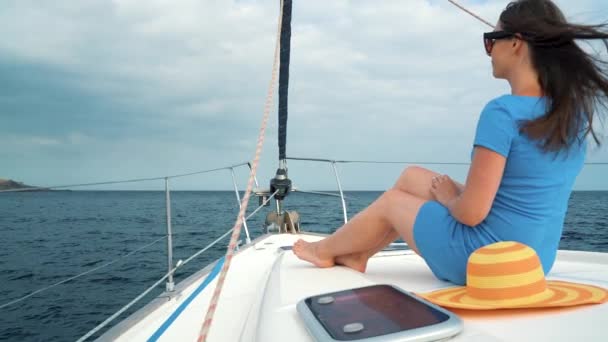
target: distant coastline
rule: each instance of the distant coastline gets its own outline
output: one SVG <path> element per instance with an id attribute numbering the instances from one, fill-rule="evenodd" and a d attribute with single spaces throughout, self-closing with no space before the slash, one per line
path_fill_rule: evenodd
<path id="1" fill-rule="evenodd" d="M 19 182 L 9 179 L 0 179 L 0 190 L 13 190 L 34 191 L 47 191 L 51 190 L 47 188 L 41 188 L 24 184 L 23 182 Z"/>

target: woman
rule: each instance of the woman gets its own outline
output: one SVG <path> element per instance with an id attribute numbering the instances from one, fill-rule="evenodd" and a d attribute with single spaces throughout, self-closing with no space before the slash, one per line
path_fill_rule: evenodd
<path id="1" fill-rule="evenodd" d="M 401 236 L 415 252 L 421 255 L 437 277 L 458 284 L 465 284 L 467 259 L 472 252 L 487 244 L 508 240 L 519 241 L 535 249 L 540 258 L 545 274 L 549 272 L 554 262 L 561 235 L 569 197 L 575 180 L 584 163 L 588 135 L 600 144 L 592 125 L 600 107 L 605 109 L 608 92 L 608 64 L 584 52 L 574 41 L 584 39 L 600 39 L 608 46 L 607 25 L 587 26 L 570 24 L 556 5 L 548 0 L 519 0 L 509 4 L 502 13 L 495 31 L 484 34 L 485 49 L 492 61 L 494 77 L 507 80 L 511 87 L 511 94 L 494 99 L 483 109 L 477 125 L 471 164 L 465 186 L 447 177 L 419 167 L 408 167 L 393 187 L 328 238 L 315 243 L 298 240 L 292 249 L 298 257 L 323 268 L 339 264 L 364 272 L 369 258 Z"/>

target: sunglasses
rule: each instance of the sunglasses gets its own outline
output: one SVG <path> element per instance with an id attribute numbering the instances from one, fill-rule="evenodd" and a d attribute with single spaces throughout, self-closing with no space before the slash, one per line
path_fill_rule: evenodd
<path id="1" fill-rule="evenodd" d="M 491 56 L 491 53 L 494 45 L 497 40 L 511 38 L 516 36 L 516 34 L 510 32 L 504 31 L 494 31 L 492 32 L 488 32 L 483 34 L 484 44 L 485 49 L 488 56 Z"/>

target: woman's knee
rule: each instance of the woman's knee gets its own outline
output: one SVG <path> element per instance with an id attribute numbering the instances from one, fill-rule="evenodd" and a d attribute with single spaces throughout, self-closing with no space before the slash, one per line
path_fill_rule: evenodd
<path id="1" fill-rule="evenodd" d="M 399 189 L 390 189 L 383 194 L 380 205 L 380 209 L 384 218 L 399 234 L 415 251 L 416 249 L 413 237 L 413 229 L 415 221 L 419 211 L 426 201 L 426 200 L 420 198 Z"/>
<path id="2" fill-rule="evenodd" d="M 421 167 L 417 166 L 407 166 L 402 172 L 396 182 L 394 186 L 394 188 L 400 189 L 404 191 L 406 191 L 407 183 L 418 174 L 421 174 L 425 169 Z"/>
<path id="3" fill-rule="evenodd" d="M 439 174 L 431 170 L 418 166 L 410 166 L 403 171 L 393 188 L 396 189 L 407 192 L 415 196 L 428 200 L 433 199 L 432 195 L 430 191 L 433 176 L 439 175 Z"/>

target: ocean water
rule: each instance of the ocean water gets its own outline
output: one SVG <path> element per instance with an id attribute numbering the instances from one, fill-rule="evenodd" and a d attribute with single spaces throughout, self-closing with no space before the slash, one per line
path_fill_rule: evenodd
<path id="1" fill-rule="evenodd" d="M 166 231 L 164 192 L 150 191 L 59 191 L 41 192 L 4 193 L 0 195 L 0 305 L 47 286 L 118 258 L 165 235 Z M 163 276 L 167 272 L 166 242 L 163 240 L 129 257 L 102 269 L 35 295 L 21 302 L 1 309 L 0 322 L 0 340 L 23 341 L 72 341 L 82 336 L 130 301 Z M 234 192 L 172 192 L 174 260 L 185 259 L 230 229 L 238 211 Z M 571 197 L 560 249 L 608 252 L 608 192 L 574 192 Z M 338 198 L 297 193 L 290 196 L 285 203 L 287 210 L 297 209 L 301 215 L 302 229 L 309 231 L 329 233 L 342 224 L 342 212 Z M 182 268 L 176 275 L 177 283 L 225 253 L 227 239 Z M 380 192 L 346 192 L 349 216 L 353 215 L 377 198 Z M 266 207 L 248 222 L 252 239 L 262 235 L 262 224 L 266 214 L 273 207 Z M 165 289 L 163 284 L 122 316 L 119 321 L 147 303 Z M 249 213 L 257 206 L 257 201 L 251 200 Z"/>

